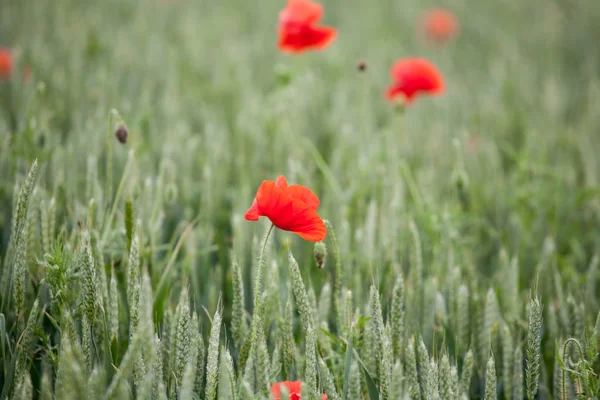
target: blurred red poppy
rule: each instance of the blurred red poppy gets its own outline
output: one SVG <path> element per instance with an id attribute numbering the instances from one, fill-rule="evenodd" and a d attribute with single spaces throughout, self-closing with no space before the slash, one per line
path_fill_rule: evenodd
<path id="1" fill-rule="evenodd" d="M 13 63 L 13 59 L 11 51 L 8 48 L 0 47 L 0 79 L 5 80 L 9 80 L 12 75 Z"/>
<path id="2" fill-rule="evenodd" d="M 432 63 L 425 59 L 414 57 L 409 57 L 398 61 L 390 68 L 390 74 L 393 80 L 393 84 L 388 89 L 386 93 L 388 100 L 395 101 L 399 98 L 403 99 L 405 104 L 411 103 L 418 94 L 440 95 L 444 90 L 444 81 L 440 72 Z"/>
<path id="3" fill-rule="evenodd" d="M 421 28 L 427 38 L 435 42 L 441 43 L 450 40 L 458 34 L 460 28 L 457 18 L 449 11 L 442 8 L 433 8 L 426 11 L 422 19 Z"/>
<path id="4" fill-rule="evenodd" d="M 274 225 L 280 229 L 293 232 L 306 240 L 314 242 L 322 241 L 326 235 L 326 228 L 323 221 L 316 212 L 320 202 L 317 196 L 308 188 L 298 185 L 288 186 L 285 177 L 279 176 L 275 182 L 267 180 L 263 181 L 258 190 L 252 205 L 245 214 L 245 219 L 251 221 L 257 221 L 261 215 L 269 218 Z"/>
<path id="5" fill-rule="evenodd" d="M 287 389 L 290 395 L 289 400 L 301 400 L 301 388 L 302 382 L 298 381 L 291 382 L 289 381 L 282 382 L 276 383 L 271 386 L 271 392 L 275 400 L 281 400 L 281 389 L 280 385 L 284 385 Z M 329 397 L 325 394 L 322 394 L 321 400 L 325 400 Z"/>
<path id="6" fill-rule="evenodd" d="M 338 31 L 335 28 L 317 25 L 324 13 L 322 5 L 313 2 L 309 0 L 288 0 L 288 4 L 279 14 L 279 18 L 278 33 L 279 37 L 278 46 L 281 51 L 291 53 L 301 53 L 308 50 L 321 50 L 325 48 L 335 40 Z"/>

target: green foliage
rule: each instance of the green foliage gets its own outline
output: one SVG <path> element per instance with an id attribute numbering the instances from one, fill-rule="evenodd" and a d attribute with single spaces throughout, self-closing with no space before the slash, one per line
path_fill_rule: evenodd
<path id="1" fill-rule="evenodd" d="M 416 1 L 324 2 L 324 24 L 339 28 L 337 40 L 326 51 L 284 56 L 275 48 L 277 16 L 285 1 L 262 2 L 169 0 L 45 1 L 0 1 L 0 38 L 14 53 L 13 77 L 0 85 L 0 399 L 267 399 L 273 382 L 302 380 L 304 398 L 356 399 L 491 398 L 600 398 L 599 194 L 600 59 L 594 49 L 600 39 L 600 3 L 530 0 L 452 2 L 448 6 L 460 21 L 461 35 L 442 46 L 429 46 L 414 34 L 426 5 Z M 316 192 L 320 200 L 318 214 L 326 219 L 327 238 L 316 245 L 261 222 L 243 220 L 261 182 L 281 175 Z M 396 108 L 382 99 L 391 63 L 404 55 L 421 55 L 439 67 L 446 83 L 446 92 L 437 98 L 419 97 L 409 106 Z M 22 80 L 25 66 L 33 71 L 29 80 Z"/>

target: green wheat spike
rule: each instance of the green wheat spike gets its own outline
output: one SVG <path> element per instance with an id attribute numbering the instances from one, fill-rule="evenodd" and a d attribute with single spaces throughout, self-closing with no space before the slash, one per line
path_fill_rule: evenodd
<path id="1" fill-rule="evenodd" d="M 320 380 L 322 384 L 324 392 L 328 395 L 328 399 L 335 400 L 342 400 L 336 389 L 335 384 L 334 378 L 325 362 L 322 358 L 319 358 L 319 364 Z"/>
<path id="2" fill-rule="evenodd" d="M 88 321 L 91 326 L 94 326 L 96 322 L 96 310 L 99 303 L 98 294 L 96 270 L 92 254 L 90 237 L 88 232 L 84 232 L 82 240 L 82 247 L 79 264 L 82 276 L 81 279 L 81 283 L 83 298 L 83 309 Z"/>
<path id="3" fill-rule="evenodd" d="M 482 305 L 483 301 L 480 295 L 476 290 L 471 295 L 471 300 L 470 309 L 472 313 L 472 319 L 470 333 L 470 345 L 469 349 L 473 351 L 477 366 L 481 371 L 485 365 L 487 355 L 489 352 L 489 347 L 485 349 L 485 353 L 480 353 L 484 347 L 481 342 L 482 336 L 482 328 L 484 325 L 484 308 Z M 489 337 L 485 337 L 486 342 Z"/>
<path id="4" fill-rule="evenodd" d="M 110 317 L 109 321 L 110 333 L 110 340 L 115 340 L 118 338 L 119 322 L 119 297 L 116 277 L 114 268 L 111 268 L 110 288 L 109 299 L 109 307 L 108 312 Z"/>
<path id="5" fill-rule="evenodd" d="M 269 373 L 269 377 L 271 377 L 278 376 L 282 369 L 282 364 L 280 352 L 280 346 L 276 345 L 273 350 L 271 358 L 271 367 Z"/>
<path id="6" fill-rule="evenodd" d="M 471 350 L 469 350 L 464 357 L 462 369 L 459 386 L 459 394 L 462 396 L 469 396 L 470 389 L 474 363 L 474 359 L 473 354 Z"/>
<path id="7" fill-rule="evenodd" d="M 88 399 L 93 400 L 103 400 L 104 396 L 106 381 L 106 372 L 104 368 L 98 365 L 92 370 L 88 377 L 87 386 L 89 391 L 89 395 Z M 137 396 L 141 398 L 141 396 Z"/>
<path id="8" fill-rule="evenodd" d="M 314 327 L 314 323 L 313 310 L 310 305 L 309 299 L 298 264 L 290 251 L 288 252 L 289 264 L 290 279 L 292 283 L 292 287 L 298 310 L 300 315 L 301 323 L 305 333 Z"/>
<path id="9" fill-rule="evenodd" d="M 282 373 L 284 380 L 291 380 L 291 373 L 295 368 L 295 345 L 293 333 L 293 314 L 291 296 L 288 295 L 283 319 L 280 322 L 280 330 L 282 346 Z"/>
<path id="10" fill-rule="evenodd" d="M 403 366 L 399 359 L 397 360 L 394 365 L 392 369 L 391 382 L 391 394 L 409 393 L 406 391 Z"/>
<path id="11" fill-rule="evenodd" d="M 42 363 L 42 374 L 40 388 L 40 395 L 39 400 L 53 400 L 53 386 L 52 388 L 53 380 L 53 376 L 52 367 L 48 360 L 44 360 Z"/>
<path id="12" fill-rule="evenodd" d="M 511 332 L 509 327 L 506 322 L 502 322 L 500 332 L 500 336 L 502 347 L 502 370 L 503 390 L 505 399 L 509 399 L 512 393 L 513 377 L 513 359 L 512 361 L 514 345 Z"/>
<path id="13" fill-rule="evenodd" d="M 40 203 L 39 196 L 36 189 L 34 188 L 31 198 L 26 218 L 25 231 L 26 239 L 26 262 L 28 266 L 34 265 L 39 258 L 39 254 L 41 245 L 40 236 L 40 226 L 39 205 Z"/>
<path id="14" fill-rule="evenodd" d="M 196 364 L 197 352 L 198 350 L 196 346 L 191 346 L 187 361 L 185 366 L 183 376 L 182 374 L 181 389 L 179 394 L 179 398 L 184 399 L 192 399 L 194 395 L 194 386 L 196 371 Z"/>
<path id="15" fill-rule="evenodd" d="M 257 386 L 255 388 L 256 392 L 264 396 L 268 396 L 269 384 L 269 379 L 270 363 L 267 346 L 264 327 L 259 314 L 255 317 L 258 319 L 256 333 L 257 331 L 255 350 L 255 354 L 256 382 Z"/>
<path id="16" fill-rule="evenodd" d="M 234 367 L 233 360 L 228 350 L 224 346 L 221 351 L 221 356 L 219 372 L 218 392 L 219 392 L 218 398 L 225 400 L 237 400 L 236 383 L 236 377 Z"/>
<path id="17" fill-rule="evenodd" d="M 524 386 L 523 383 L 523 356 L 521 346 L 517 346 L 514 352 L 513 362 L 514 364 L 513 368 L 512 391 L 512 400 L 521 400 L 524 398 L 523 391 Z"/>
<path id="18" fill-rule="evenodd" d="M 161 354 L 163 369 L 163 375 L 167 388 L 169 385 L 170 377 L 171 373 L 172 361 L 171 353 L 175 350 L 173 345 L 175 340 L 174 336 L 175 330 L 175 317 L 172 312 L 171 308 L 166 308 L 163 320 L 163 324 L 161 336 Z"/>
<path id="19" fill-rule="evenodd" d="M 370 289 L 370 300 L 371 317 L 370 321 L 372 337 L 371 349 L 372 353 L 371 356 L 374 361 L 376 374 L 379 378 L 380 372 L 380 361 L 382 357 L 384 337 L 384 330 L 385 330 L 382 313 L 379 291 L 373 284 Z M 390 368 L 391 366 L 391 360 L 390 362 Z"/>
<path id="20" fill-rule="evenodd" d="M 87 381 L 84 370 L 82 356 L 79 350 L 72 342 L 69 333 L 61 336 L 60 353 L 60 357 L 57 370 L 57 374 L 55 386 L 55 399 L 75 399 L 87 397 Z"/>
<path id="21" fill-rule="evenodd" d="M 431 356 L 429 364 L 429 371 L 426 384 L 426 391 L 425 397 L 429 399 L 436 400 L 440 400 L 439 389 L 439 382 L 438 367 L 436 362 L 433 356 Z"/>
<path id="22" fill-rule="evenodd" d="M 15 399 L 32 399 L 33 393 L 33 387 L 30 376 L 29 372 L 26 372 L 23 378 L 19 384 L 16 388 L 13 397 Z"/>
<path id="23" fill-rule="evenodd" d="M 205 400 L 215 400 L 217 393 L 218 374 L 219 366 L 219 345 L 221 322 L 221 314 L 218 309 L 213 316 L 212 325 L 210 333 L 209 344 L 207 356 L 206 377 L 206 381 Z"/>
<path id="24" fill-rule="evenodd" d="M 157 399 L 163 396 L 166 398 L 166 391 L 164 383 L 163 366 L 163 357 L 162 352 L 163 343 L 155 334 L 153 339 L 154 343 L 154 352 L 155 350 L 154 362 L 152 366 L 152 399 Z"/>
<path id="25" fill-rule="evenodd" d="M 430 374 L 431 374 L 430 367 L 430 360 L 428 352 L 422 337 L 419 337 L 419 341 L 417 347 L 417 357 L 419 372 L 419 380 L 422 394 L 426 398 L 432 394 L 428 385 L 431 379 Z"/>
<path id="26" fill-rule="evenodd" d="M 317 396 L 317 390 L 318 386 L 317 377 L 317 362 L 316 353 L 315 334 L 313 329 L 309 328 L 306 332 L 306 356 L 305 375 L 304 382 L 307 394 L 309 398 L 313 398 Z"/>
<path id="27" fill-rule="evenodd" d="M 542 318 L 542 305 L 537 297 L 535 297 L 530 300 L 529 315 L 529 323 L 527 333 L 526 364 L 526 393 L 529 400 L 533 400 L 538 390 L 539 383 L 540 363 L 541 350 L 540 348 L 541 340 Z"/>
<path id="28" fill-rule="evenodd" d="M 412 302 L 413 305 L 416 309 L 417 323 L 417 327 L 422 327 L 423 320 L 424 300 L 424 286 L 423 281 L 424 277 L 423 264 L 423 258 L 421 244 L 421 240 L 418 229 L 415 223 L 411 220 L 409 223 L 409 227 L 412 237 L 413 245 L 410 259 L 412 271 L 411 276 L 413 284 L 413 292 L 414 298 Z"/>
<path id="29" fill-rule="evenodd" d="M 411 338 L 408 342 L 405 353 L 405 359 L 406 371 L 408 386 L 408 391 L 412 400 L 421 400 L 421 392 L 419 380 L 419 376 L 417 370 L 417 361 L 415 351 L 415 347 L 414 338 Z"/>
<path id="30" fill-rule="evenodd" d="M 327 220 L 324 221 L 327 229 L 327 235 L 330 239 L 332 244 L 335 263 L 334 270 L 332 275 L 333 279 L 333 283 L 334 311 L 338 326 L 342 326 L 341 319 L 344 317 L 341 311 L 342 305 L 340 304 L 342 287 L 341 283 L 342 273 L 341 261 L 337 239 L 335 232 L 331 223 Z"/>
<path id="31" fill-rule="evenodd" d="M 459 381 L 458 370 L 456 365 L 452 365 L 451 367 L 450 374 L 450 392 L 454 397 L 452 398 L 457 398 L 459 395 Z"/>
<path id="32" fill-rule="evenodd" d="M 255 394 L 256 378 L 254 363 L 254 358 L 252 352 L 248 357 L 248 358 L 244 367 L 243 379 L 242 380 L 242 385 L 239 389 L 242 393 L 247 390 L 253 396 L 249 398 L 254 398 Z"/>
<path id="33" fill-rule="evenodd" d="M 196 374 L 194 386 L 194 393 L 199 395 L 204 392 L 204 382 L 206 366 L 206 350 L 203 338 L 201 332 L 197 336 L 197 347 L 198 347 L 196 363 Z"/>
<path id="34" fill-rule="evenodd" d="M 493 355 L 491 353 L 486 366 L 485 383 L 484 400 L 493 400 L 497 399 L 496 386 L 496 374 L 495 363 Z"/>
<path id="35" fill-rule="evenodd" d="M 130 334 L 134 331 L 138 324 L 139 316 L 139 290 L 140 270 L 139 265 L 140 261 L 139 254 L 139 239 L 136 233 L 133 238 L 129 254 L 129 260 L 127 268 L 127 298 L 130 315 Z"/>
<path id="36" fill-rule="evenodd" d="M 100 247 L 98 234 L 95 232 L 91 232 L 91 239 L 92 253 L 95 258 L 96 273 L 97 281 L 96 286 L 100 288 L 101 294 L 98 298 L 99 306 L 100 310 L 104 312 L 103 316 L 108 322 L 110 319 L 110 312 L 106 312 L 106 307 L 110 307 L 109 292 L 104 260 L 103 249 Z"/>
<path id="37" fill-rule="evenodd" d="M 439 365 L 439 392 L 441 400 L 452 400 L 456 398 L 456 394 L 453 390 L 451 368 L 449 359 L 447 354 L 445 352 Z"/>
<path id="38" fill-rule="evenodd" d="M 39 300 L 36 298 L 30 311 L 26 326 L 21 335 L 17 350 L 17 356 L 15 370 L 15 377 L 14 381 L 17 386 L 20 383 L 24 376 L 28 367 L 29 358 L 35 343 L 36 337 L 34 333 L 37 328 L 39 313 Z"/>
<path id="39" fill-rule="evenodd" d="M 134 385 L 137 387 L 142 386 L 147 394 L 145 397 L 149 397 L 152 390 L 152 377 L 154 361 L 156 355 L 153 316 L 153 297 L 150 277 L 147 272 L 143 272 L 139 299 L 140 309 L 139 313 L 140 319 L 138 329 L 140 336 L 145 344 L 139 354 L 134 367 Z"/>
<path id="40" fill-rule="evenodd" d="M 352 362 L 350 372 L 350 380 L 348 394 L 348 399 L 362 399 L 362 393 L 361 376 L 359 368 L 357 362 Z"/>
<path id="41" fill-rule="evenodd" d="M 392 384 L 393 352 L 391 340 L 391 335 L 390 326 L 387 325 L 382 335 L 381 356 L 379 365 L 379 369 L 380 391 L 382 400 L 393 399 Z"/>
<path id="42" fill-rule="evenodd" d="M 345 312 L 342 314 L 345 321 L 346 321 L 343 332 L 347 332 L 350 330 L 353 323 L 353 316 L 354 312 L 353 307 L 353 293 L 349 290 L 345 290 L 343 296 L 343 300 L 344 308 Z"/>
<path id="43" fill-rule="evenodd" d="M 91 341 L 91 337 L 92 333 L 91 326 L 86 316 L 84 315 L 81 322 L 82 324 L 82 332 L 81 343 L 87 369 L 86 368 L 86 373 L 90 373 L 92 371 L 93 361 L 93 350 Z"/>
<path id="44" fill-rule="evenodd" d="M 404 290 L 404 282 L 401 274 L 398 274 L 393 290 L 392 296 L 391 315 L 392 344 L 395 360 L 402 358 L 402 351 L 404 347 Z"/>
<path id="45" fill-rule="evenodd" d="M 231 330 L 235 347 L 240 350 L 242 348 L 244 340 L 247 334 L 247 328 L 245 316 L 244 297 L 244 287 L 241 270 L 237 262 L 233 260 L 232 267 L 233 301 L 232 308 Z"/>
<path id="46" fill-rule="evenodd" d="M 192 346 L 191 323 L 188 289 L 184 287 L 181 292 L 179 302 L 176 309 L 176 326 L 174 334 L 172 350 L 174 353 L 172 358 L 173 362 L 171 370 L 176 381 L 179 385 L 182 381 L 184 370 L 188 360 L 190 350 Z"/>
<path id="47" fill-rule="evenodd" d="M 14 297 L 16 309 L 16 315 L 20 316 L 23 309 L 24 299 L 25 295 L 28 271 L 27 270 L 26 260 L 27 256 L 26 251 L 26 245 L 25 241 L 20 241 L 17 246 L 16 253 L 14 260 L 14 270 L 13 275 L 14 285 Z"/>

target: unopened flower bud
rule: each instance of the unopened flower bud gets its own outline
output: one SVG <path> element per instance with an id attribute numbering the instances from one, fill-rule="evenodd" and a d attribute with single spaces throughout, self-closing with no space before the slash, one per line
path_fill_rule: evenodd
<path id="1" fill-rule="evenodd" d="M 128 135 L 128 131 L 127 127 L 123 124 L 119 124 L 116 130 L 115 131 L 115 135 L 119 142 L 123 144 L 127 142 Z"/>
<path id="2" fill-rule="evenodd" d="M 317 267 L 320 269 L 324 268 L 327 256 L 327 250 L 326 246 L 324 242 L 316 242 L 314 246 L 314 256 Z"/>

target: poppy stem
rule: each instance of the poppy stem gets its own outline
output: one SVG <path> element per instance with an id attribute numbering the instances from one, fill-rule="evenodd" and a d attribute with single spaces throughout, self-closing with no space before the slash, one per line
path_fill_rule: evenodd
<path id="1" fill-rule="evenodd" d="M 275 225 L 271 223 L 271 225 L 265 236 L 263 244 L 259 257 L 258 269 L 256 275 L 254 292 L 255 290 L 254 305 L 254 313 L 258 312 L 258 307 L 260 296 L 263 278 L 265 265 L 265 259 L 266 251 L 268 240 L 273 229 Z"/>

